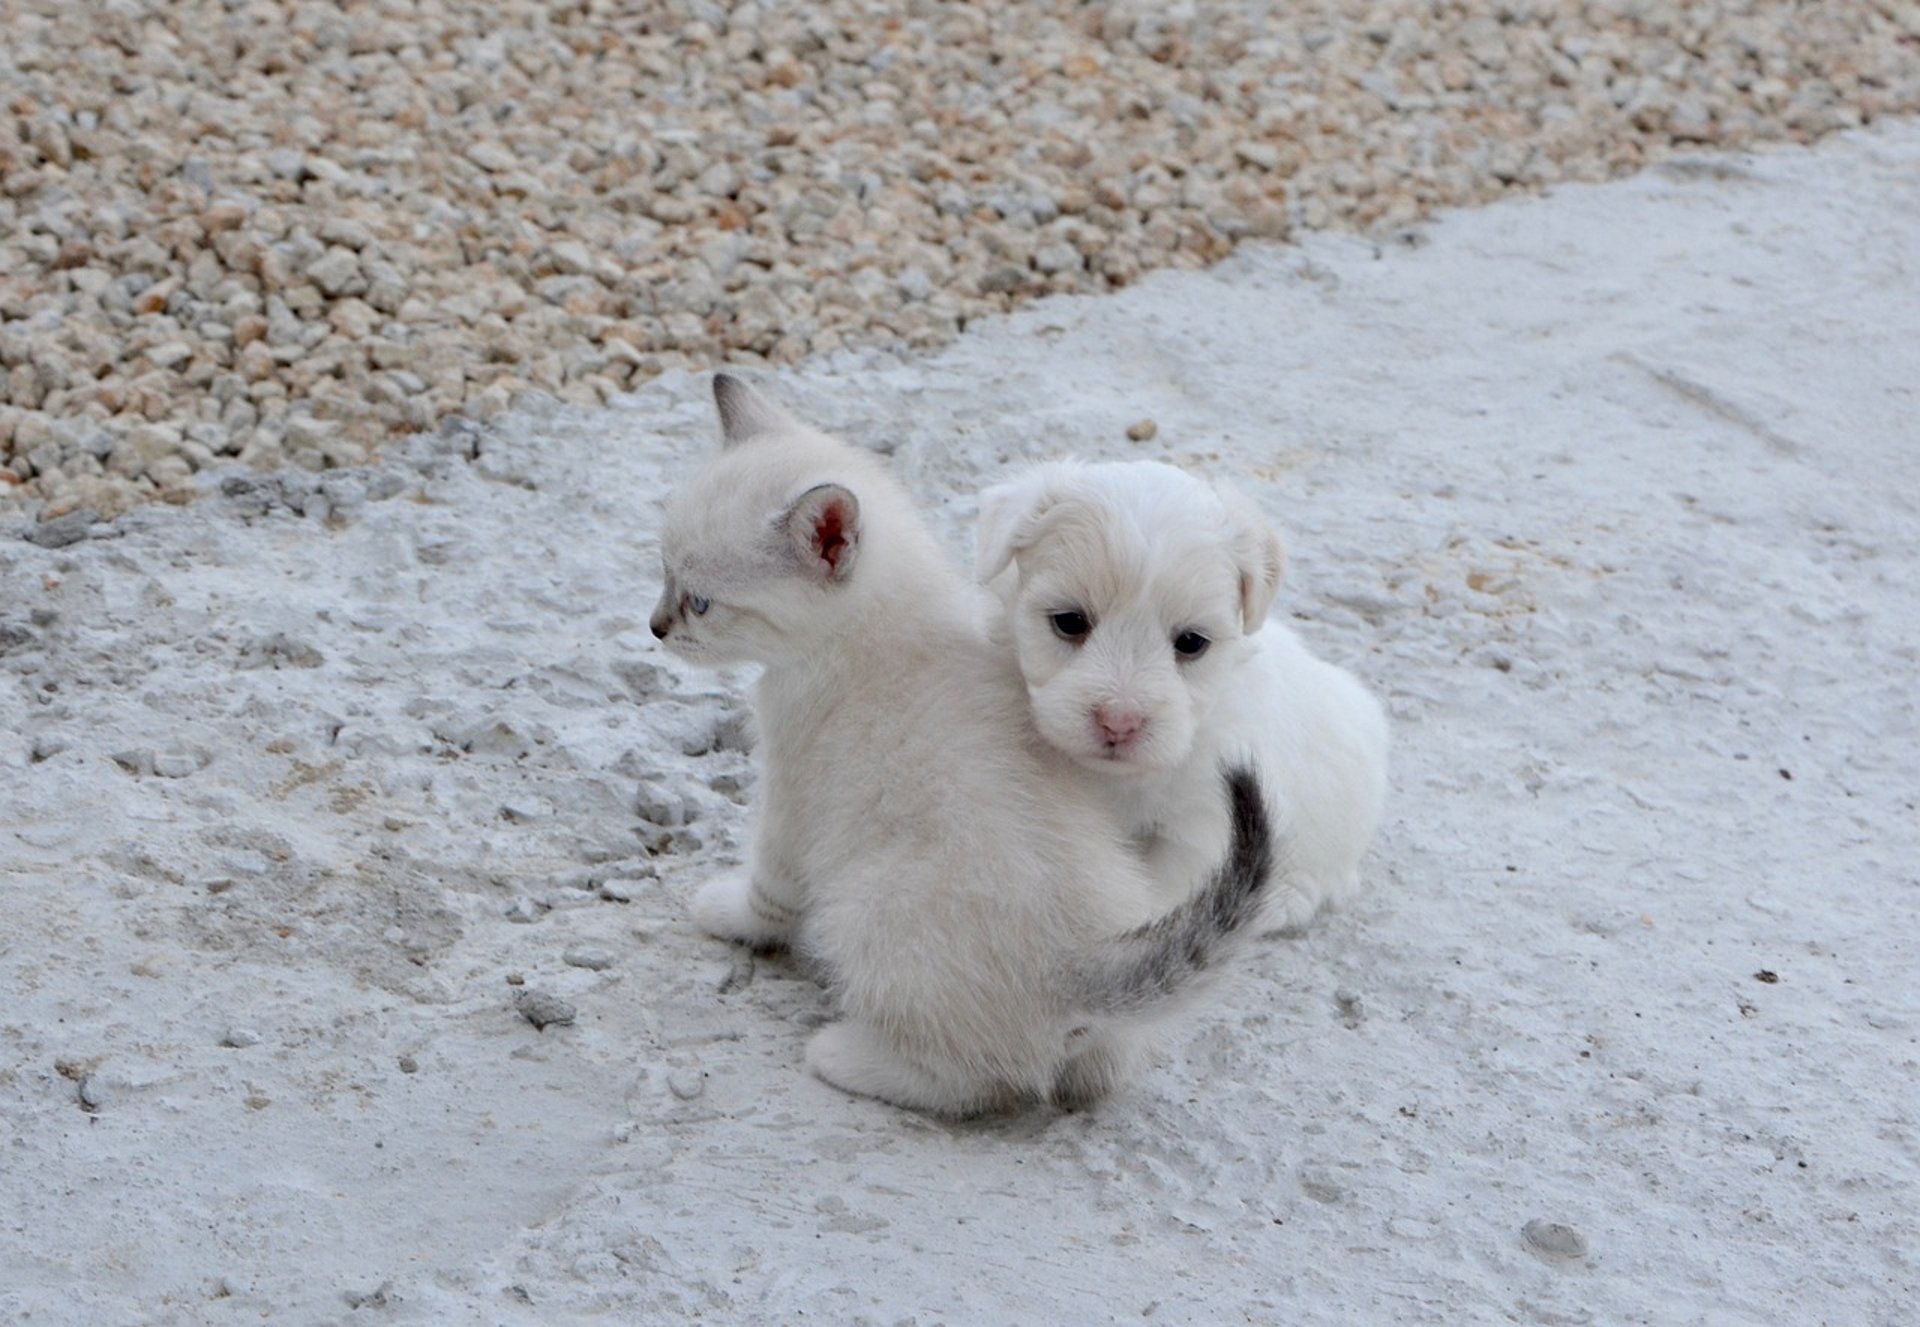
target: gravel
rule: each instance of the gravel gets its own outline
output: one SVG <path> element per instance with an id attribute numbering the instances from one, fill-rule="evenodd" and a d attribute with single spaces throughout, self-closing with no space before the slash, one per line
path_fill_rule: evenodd
<path id="1" fill-rule="evenodd" d="M 1769 0 L 1593 6 L 1569 0 L 1390 0 L 1322 5 L 979 2 L 973 5 L 761 4 L 391 0 L 349 8 L 275 0 L 122 0 L 110 6 L 0 0 L 0 383 L 0 492 L 48 522 L 84 510 L 108 519 L 144 498 L 191 499 L 194 473 L 223 459 L 315 470 L 361 462 L 393 435 L 496 412 L 532 391 L 592 405 L 675 366 L 788 361 L 845 345 L 938 346 L 977 318 L 1049 293 L 1109 291 L 1155 268 L 1206 265 L 1248 237 L 1283 238 L 1304 226 L 1398 231 L 1436 208 L 1629 171 L 1678 150 L 1798 141 L 1920 106 L 1920 40 L 1911 6 Z"/>

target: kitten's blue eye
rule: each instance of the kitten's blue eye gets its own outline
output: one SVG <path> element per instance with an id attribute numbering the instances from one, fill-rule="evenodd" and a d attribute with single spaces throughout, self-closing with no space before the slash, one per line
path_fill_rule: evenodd
<path id="1" fill-rule="evenodd" d="M 1049 614 L 1048 619 L 1057 636 L 1071 643 L 1078 644 L 1084 641 L 1092 629 L 1092 625 L 1086 614 L 1078 611 L 1069 610 Z"/>
<path id="2" fill-rule="evenodd" d="M 709 600 L 703 597 L 690 595 L 686 599 L 687 606 L 694 615 L 703 615 L 707 613 L 711 605 Z"/>
<path id="3" fill-rule="evenodd" d="M 1173 645 L 1178 655 L 1185 659 L 1194 659 L 1205 653 L 1211 643 L 1209 638 L 1196 631 L 1185 631 L 1174 638 Z"/>

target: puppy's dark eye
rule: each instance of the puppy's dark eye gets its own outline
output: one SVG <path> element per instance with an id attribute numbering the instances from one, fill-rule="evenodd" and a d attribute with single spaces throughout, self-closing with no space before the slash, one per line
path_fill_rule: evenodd
<path id="1" fill-rule="evenodd" d="M 1194 659 L 1204 654 L 1211 644 L 1210 639 L 1196 631 L 1185 631 L 1174 637 L 1173 644 L 1176 653 L 1184 659 Z"/>
<path id="2" fill-rule="evenodd" d="M 1049 621 L 1057 636 L 1066 641 L 1077 644 L 1085 640 L 1093 627 L 1086 614 L 1076 611 L 1063 611 L 1050 614 Z"/>
<path id="3" fill-rule="evenodd" d="M 686 604 L 689 610 L 695 615 L 703 615 L 707 613 L 711 605 L 709 600 L 703 597 L 690 595 L 686 597 Z"/>

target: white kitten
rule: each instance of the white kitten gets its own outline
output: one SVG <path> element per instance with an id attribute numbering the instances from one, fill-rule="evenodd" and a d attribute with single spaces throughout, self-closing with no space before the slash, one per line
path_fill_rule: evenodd
<path id="1" fill-rule="evenodd" d="M 694 917 L 713 934 L 763 945 L 793 938 L 826 968 L 845 1015 L 810 1041 L 807 1062 L 820 1077 L 850 1092 L 957 1115 L 1040 1097 L 1073 1107 L 1098 1101 L 1140 1056 L 1151 1021 L 1222 956 L 1224 941 L 1253 919 L 1272 863 L 1262 796 L 1250 773 L 1201 776 L 1232 826 L 1226 862 L 1193 901 L 1155 920 L 1150 882 L 1106 810 L 1031 731 L 1018 673 L 976 622 L 974 592 L 876 459 L 789 420 L 733 378 L 714 378 L 726 445 L 669 504 L 662 539 L 667 582 L 650 626 L 674 653 L 698 663 L 763 663 L 754 698 L 762 735 L 762 797 L 750 874 L 711 882 L 697 896 Z"/>
<path id="2" fill-rule="evenodd" d="M 1275 928 L 1296 928 L 1358 889 L 1358 862 L 1378 822 L 1386 784 L 1388 725 L 1380 703 L 1349 673 L 1314 657 L 1287 626 L 1265 620 L 1286 563 L 1279 538 L 1250 501 L 1159 463 L 1053 464 L 981 495 L 976 572 L 994 591 L 995 635 L 1014 649 L 1040 733 L 1080 767 L 1137 836 L 1164 897 L 1185 897 L 1225 849 L 1229 825 L 1211 773 L 1225 760 L 1259 767 L 1289 850 L 1289 869 L 1270 891 L 1265 922 Z"/>

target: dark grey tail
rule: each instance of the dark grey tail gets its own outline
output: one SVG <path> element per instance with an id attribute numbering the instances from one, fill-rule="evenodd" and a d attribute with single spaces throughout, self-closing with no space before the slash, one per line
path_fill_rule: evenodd
<path id="1" fill-rule="evenodd" d="M 1200 891 L 1167 914 L 1102 946 L 1100 953 L 1088 957 L 1080 972 L 1083 995 L 1091 1012 L 1122 1014 L 1142 1011 L 1187 989 L 1217 964 L 1230 937 L 1245 933 L 1258 914 L 1262 898 L 1275 870 L 1275 848 L 1265 802 L 1256 773 L 1245 766 L 1222 770 L 1230 808 L 1230 842 L 1227 857 Z"/>

